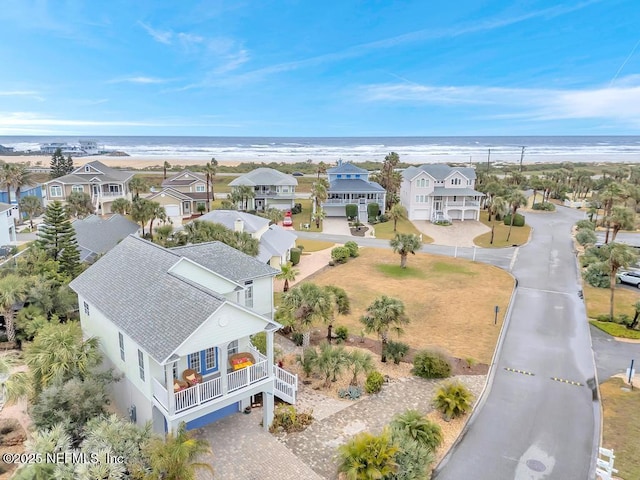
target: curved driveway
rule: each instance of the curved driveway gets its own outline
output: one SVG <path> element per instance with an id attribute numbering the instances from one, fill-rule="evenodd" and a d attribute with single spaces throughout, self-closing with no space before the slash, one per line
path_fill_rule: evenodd
<path id="1" fill-rule="evenodd" d="M 570 225 L 583 216 L 582 212 L 559 208 L 555 215 L 527 213 L 527 220 L 535 232 L 530 243 L 520 249 L 512 271 L 519 283 L 494 372 L 493 382 L 482 406 L 477 410 L 458 444 L 433 475 L 437 480 L 522 480 L 578 480 L 594 478 L 594 452 L 599 440 L 600 410 L 591 388 L 594 384 L 595 371 L 588 324 L 585 320 L 584 304 L 577 294 L 580 287 L 570 234 Z M 505 368 L 527 372 L 532 375 L 512 372 Z"/>

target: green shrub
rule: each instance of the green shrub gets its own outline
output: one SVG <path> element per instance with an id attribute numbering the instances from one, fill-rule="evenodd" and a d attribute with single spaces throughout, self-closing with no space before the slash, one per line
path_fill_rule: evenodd
<path id="1" fill-rule="evenodd" d="M 450 376 L 452 368 L 448 357 L 442 352 L 434 350 L 424 350 L 417 353 L 414 358 L 414 366 L 412 370 L 412 374 L 424 378 L 445 378 Z"/>
<path id="2" fill-rule="evenodd" d="M 318 353 L 315 347 L 308 347 L 303 350 L 303 353 L 296 356 L 296 361 L 301 367 L 306 377 L 309 378 L 313 372 L 317 364 Z"/>
<path id="3" fill-rule="evenodd" d="M 267 347 L 266 334 L 265 332 L 260 332 L 250 337 L 251 342 L 258 351 L 264 355 L 266 355 L 267 351 Z"/>
<path id="4" fill-rule="evenodd" d="M 597 288 L 608 288 L 610 284 L 609 275 L 605 272 L 604 267 L 606 266 L 599 262 L 589 265 L 584 272 L 583 275 L 584 280 L 590 285 Z"/>
<path id="5" fill-rule="evenodd" d="M 291 213 L 295 215 L 296 214 L 298 214 L 302 212 L 302 204 L 300 203 L 295 203 L 293 208 L 291 209 Z"/>
<path id="6" fill-rule="evenodd" d="M 294 332 L 292 335 L 292 340 L 296 346 L 302 346 L 303 342 L 303 334 L 299 332 Z"/>
<path id="7" fill-rule="evenodd" d="M 538 203 L 534 204 L 532 208 L 533 210 L 548 211 L 555 211 L 556 209 L 554 204 L 549 202 L 545 202 L 541 203 Z"/>
<path id="8" fill-rule="evenodd" d="M 525 225 L 525 218 L 522 214 L 516 213 L 516 215 L 514 219 L 513 226 L 517 227 L 521 227 Z M 509 226 L 511 221 L 511 214 L 508 214 L 504 216 L 504 220 L 503 221 L 505 225 Z"/>
<path id="9" fill-rule="evenodd" d="M 337 263 L 346 263 L 350 256 L 350 252 L 349 248 L 345 247 L 336 247 L 331 250 L 331 258 Z"/>
<path id="10" fill-rule="evenodd" d="M 347 204 L 345 207 L 345 212 L 348 219 L 352 219 L 357 217 L 358 215 L 358 208 L 357 204 Z"/>
<path id="11" fill-rule="evenodd" d="M 473 394 L 462 384 L 458 382 L 447 382 L 438 389 L 434 398 L 434 405 L 444 416 L 447 420 L 461 416 L 470 411 L 473 406 Z"/>
<path id="12" fill-rule="evenodd" d="M 384 383 L 384 377 L 379 371 L 373 371 L 369 373 L 365 382 L 365 389 L 366 393 L 370 394 L 377 393 L 381 390 Z"/>
<path id="13" fill-rule="evenodd" d="M 344 247 L 349 249 L 350 257 L 357 257 L 359 254 L 359 249 L 358 244 L 354 241 L 349 241 L 344 244 Z"/>
<path id="14" fill-rule="evenodd" d="M 594 222 L 584 219 L 579 221 L 575 224 L 577 229 L 580 230 L 588 230 L 595 231 L 596 226 Z"/>
<path id="15" fill-rule="evenodd" d="M 348 338 L 348 328 L 344 326 L 339 326 L 334 330 L 337 342 L 340 343 L 345 342 Z"/>
<path id="16" fill-rule="evenodd" d="M 380 216 L 379 214 L 378 221 L 380 223 L 384 223 L 389 221 L 389 217 L 385 214 L 381 214 Z"/>
<path id="17" fill-rule="evenodd" d="M 395 415 L 390 424 L 391 430 L 401 432 L 403 436 L 416 442 L 434 452 L 442 443 L 444 439 L 441 427 L 438 424 L 431 421 L 419 411 L 415 410 L 406 410 L 405 412 Z"/>
<path id="18" fill-rule="evenodd" d="M 377 218 L 380 214 L 380 208 L 378 204 L 376 203 L 369 203 L 367 206 L 368 221 L 371 223 L 375 222 Z"/>
<path id="19" fill-rule="evenodd" d="M 597 237 L 594 231 L 586 229 L 582 229 L 577 232 L 576 236 L 576 240 L 580 245 L 584 246 L 589 244 L 592 245 L 597 242 Z"/>
<path id="20" fill-rule="evenodd" d="M 403 342 L 399 342 L 389 341 L 385 347 L 385 354 L 393 360 L 394 364 L 398 365 L 404 356 L 408 353 L 409 349 L 409 345 Z"/>
<path id="21" fill-rule="evenodd" d="M 294 406 L 281 404 L 275 408 L 274 417 L 272 424 L 270 427 L 270 432 L 284 431 L 288 433 L 295 432 L 300 432 L 313 422 L 312 412 L 298 412 Z"/>
<path id="22" fill-rule="evenodd" d="M 292 264 L 293 265 L 297 265 L 300 261 L 301 253 L 301 249 L 297 248 L 292 248 L 290 251 L 290 260 Z"/>

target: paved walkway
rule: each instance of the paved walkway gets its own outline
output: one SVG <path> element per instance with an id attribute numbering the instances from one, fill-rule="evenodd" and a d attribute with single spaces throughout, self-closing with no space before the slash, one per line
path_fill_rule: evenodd
<path id="1" fill-rule="evenodd" d="M 474 247 L 473 239 L 479 235 L 490 231 L 490 228 L 478 221 L 465 220 L 464 222 L 460 221 L 454 221 L 452 225 L 446 226 L 436 225 L 424 220 L 412 221 L 417 229 L 434 240 L 433 244 L 440 245 L 467 247 Z"/>

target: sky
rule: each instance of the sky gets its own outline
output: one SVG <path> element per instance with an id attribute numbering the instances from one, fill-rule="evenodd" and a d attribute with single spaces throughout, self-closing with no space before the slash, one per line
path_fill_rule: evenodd
<path id="1" fill-rule="evenodd" d="M 480 135 L 634 135 L 640 133 L 640 3 L 636 0 L 398 0 L 394 1 L 306 0 L 108 0 L 2 0 L 0 15 L 0 135 L 172 135 L 217 136 L 401 136 Z"/>

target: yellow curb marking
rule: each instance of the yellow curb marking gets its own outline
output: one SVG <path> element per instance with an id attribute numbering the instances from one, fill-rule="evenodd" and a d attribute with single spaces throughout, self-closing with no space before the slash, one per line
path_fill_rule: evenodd
<path id="1" fill-rule="evenodd" d="M 510 368 L 508 367 L 504 367 L 504 369 L 510 372 L 522 374 L 530 376 L 534 376 L 535 374 L 531 372 L 517 369 Z"/>
<path id="2" fill-rule="evenodd" d="M 579 386 L 583 386 L 583 384 L 582 383 L 568 380 L 555 377 L 551 377 L 552 380 L 572 385 Z"/>

